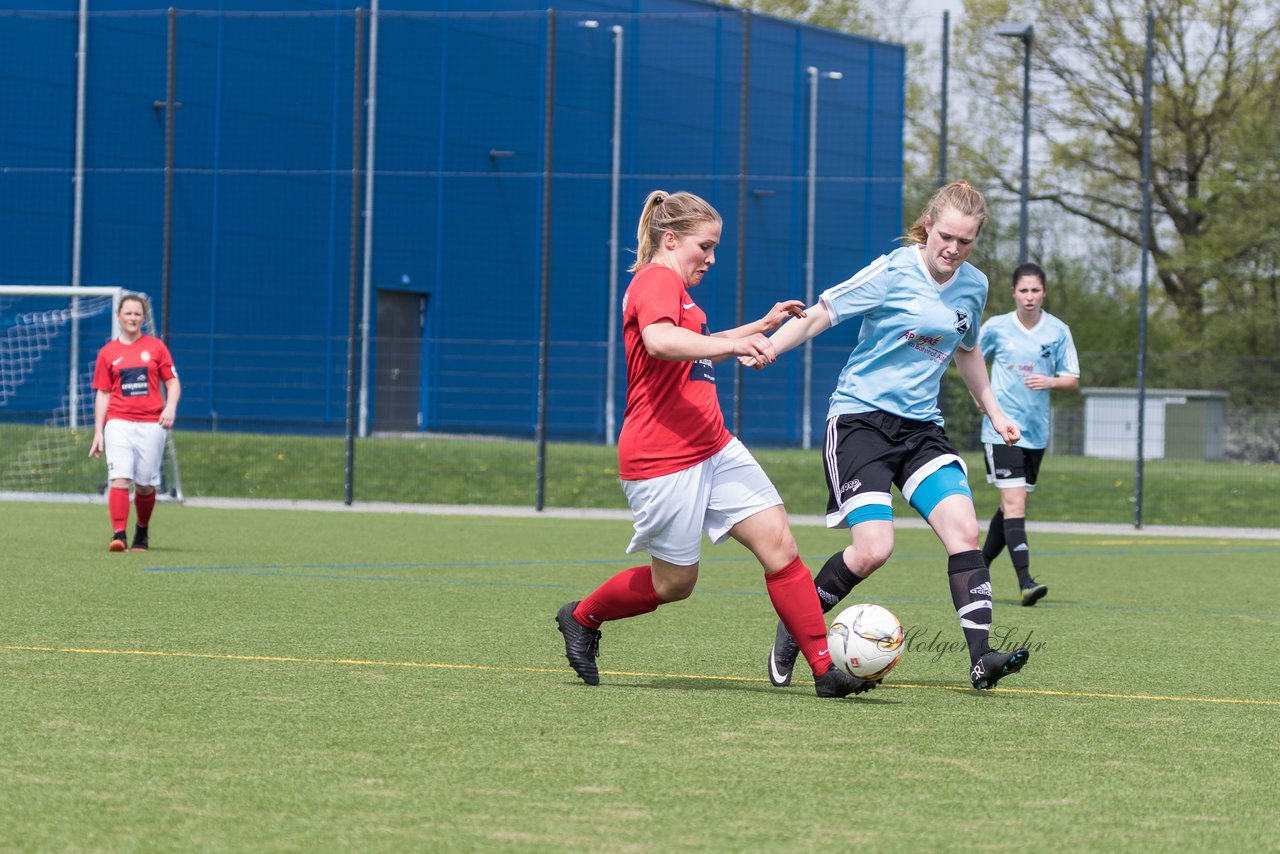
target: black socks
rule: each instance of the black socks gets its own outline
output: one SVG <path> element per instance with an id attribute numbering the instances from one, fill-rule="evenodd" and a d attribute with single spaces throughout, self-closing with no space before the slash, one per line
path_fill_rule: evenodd
<path id="1" fill-rule="evenodd" d="M 974 550 L 948 556 L 948 574 L 953 602 L 968 646 L 972 664 L 989 650 L 989 637 L 992 614 L 990 575 L 981 552 Z"/>
<path id="2" fill-rule="evenodd" d="M 988 566 L 997 558 L 1006 545 L 1006 537 L 1004 529 L 1004 518 L 1002 510 L 998 508 L 991 520 L 986 538 L 982 550 L 983 559 Z"/>
<path id="3" fill-rule="evenodd" d="M 1004 538 L 1007 544 L 1011 561 L 1017 574 L 1020 587 L 1028 586 L 1031 582 L 1031 577 L 1029 572 L 1030 554 L 1025 528 L 1025 518 L 1006 518 L 1003 522 Z"/>
<path id="4" fill-rule="evenodd" d="M 841 550 L 832 555 L 825 563 L 814 579 L 823 612 L 829 612 L 863 579 L 852 572 L 846 565 Z"/>

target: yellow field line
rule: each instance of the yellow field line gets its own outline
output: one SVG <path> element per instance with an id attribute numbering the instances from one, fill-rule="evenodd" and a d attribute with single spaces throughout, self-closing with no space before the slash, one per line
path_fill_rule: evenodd
<path id="1" fill-rule="evenodd" d="M 564 674 L 566 670 L 559 668 L 541 668 L 531 667 L 329 658 L 313 658 L 213 653 L 6 645 L 0 645 L 0 650 L 20 652 L 37 652 L 157 657 L 236 661 L 418 668 L 433 669 Z M 992 691 L 1002 693 L 1065 697 L 1200 703 L 1280 706 L 1280 700 L 1258 700 L 1238 698 L 1220 698 L 1062 691 L 1045 689 L 997 688 Z M 643 678 L 664 678 L 754 683 L 767 681 L 759 678 L 697 674 L 680 674 L 602 670 L 601 675 Z M 903 689 L 943 690 L 967 692 L 973 689 L 966 686 L 891 683 L 881 688 Z"/>

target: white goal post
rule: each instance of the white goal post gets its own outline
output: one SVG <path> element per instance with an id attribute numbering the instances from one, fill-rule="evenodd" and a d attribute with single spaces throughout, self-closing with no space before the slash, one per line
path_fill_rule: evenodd
<path id="1" fill-rule="evenodd" d="M 148 319 L 143 331 L 154 336 L 154 324 L 147 295 L 119 287 L 46 285 L 0 285 L 0 498 L 17 496 L 29 499 L 38 494 L 65 499 L 96 498 L 104 491 L 105 473 L 101 460 L 88 460 L 87 453 L 92 434 L 94 393 L 92 381 L 98 348 L 119 334 L 118 307 L 123 297 L 138 295 L 148 302 Z M 160 494 L 170 499 L 183 500 L 172 433 L 168 435 Z"/>
<path id="2" fill-rule="evenodd" d="M 69 361 L 72 366 L 79 365 L 80 336 L 79 331 L 80 311 L 76 303 L 79 299 L 91 297 L 111 297 L 111 339 L 119 335 L 117 312 L 120 300 L 126 292 L 125 288 L 101 286 L 44 286 L 0 285 L 0 299 L 6 296 L 17 297 L 25 296 L 54 297 L 68 297 L 72 302 L 68 308 L 69 338 Z M 74 368 L 69 372 L 68 389 L 68 407 L 71 419 L 68 427 L 78 428 L 80 411 L 77 373 Z"/>

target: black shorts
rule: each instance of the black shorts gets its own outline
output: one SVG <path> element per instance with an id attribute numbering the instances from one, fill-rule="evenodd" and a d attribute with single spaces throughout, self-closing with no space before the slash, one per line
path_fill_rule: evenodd
<path id="1" fill-rule="evenodd" d="M 1028 493 L 1034 491 L 1040 466 L 1045 453 L 1044 449 L 1023 448 L 1016 446 L 985 444 L 985 460 L 988 482 L 999 488 L 1025 487 Z"/>
<path id="2" fill-rule="evenodd" d="M 890 486 L 895 485 L 909 502 L 917 484 L 952 461 L 965 468 L 963 460 L 950 445 L 943 428 L 936 423 L 906 420 L 882 411 L 835 416 L 828 420 L 824 441 L 824 466 L 828 488 L 827 523 L 829 527 L 842 527 L 851 513 L 879 505 L 887 512 L 875 518 L 892 518 Z"/>

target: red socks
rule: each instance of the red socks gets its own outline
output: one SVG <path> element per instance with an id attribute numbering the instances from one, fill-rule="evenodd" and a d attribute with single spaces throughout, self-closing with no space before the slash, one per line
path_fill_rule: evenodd
<path id="1" fill-rule="evenodd" d="M 803 653 L 816 677 L 825 674 L 831 665 L 826 639 L 826 625 L 812 576 L 802 560 L 798 557 L 783 569 L 765 576 L 767 590 L 775 610 Z M 602 623 L 652 612 L 664 603 L 655 593 L 650 566 L 639 566 L 617 573 L 580 602 L 572 616 L 585 627 L 598 630 Z"/>
<path id="2" fill-rule="evenodd" d="M 112 488 L 108 490 L 108 507 L 113 531 L 118 532 L 127 530 L 130 504 L 130 492 L 128 488 Z M 156 502 L 157 493 L 153 491 L 148 494 L 135 493 L 133 499 L 137 517 L 137 525 L 147 527 Z"/>
<path id="3" fill-rule="evenodd" d="M 147 527 L 155 505 L 157 493 L 154 491 L 148 494 L 140 494 L 135 489 L 134 498 L 134 505 L 137 516 L 137 524 L 143 527 Z"/>
<path id="4" fill-rule="evenodd" d="M 580 602 L 573 612 L 574 619 L 589 628 L 598 630 L 602 623 L 652 612 L 665 603 L 657 595 L 653 586 L 651 566 L 639 566 L 618 572 Z M 810 580 L 810 591 L 814 590 Z"/>
<path id="5" fill-rule="evenodd" d="M 775 610 L 799 647 L 816 677 L 824 675 L 831 665 L 827 644 L 827 633 L 825 621 L 812 576 L 798 556 L 794 561 L 776 572 L 765 575 L 767 590 Z"/>
<path id="6" fill-rule="evenodd" d="M 108 495 L 108 507 L 113 531 L 118 532 L 127 530 L 130 498 L 129 489 L 111 488 Z"/>

